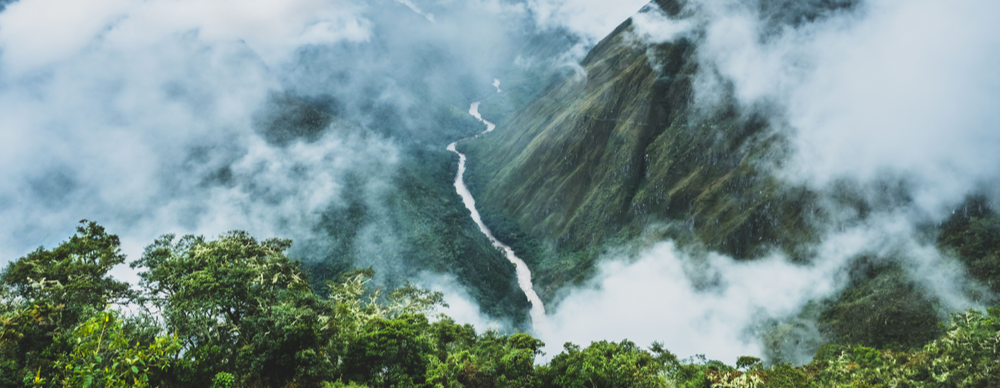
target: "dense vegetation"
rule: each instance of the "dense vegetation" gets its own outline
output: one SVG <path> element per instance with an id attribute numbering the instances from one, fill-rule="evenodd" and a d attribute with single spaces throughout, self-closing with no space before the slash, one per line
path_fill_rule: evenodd
<path id="1" fill-rule="evenodd" d="M 984 195 L 975 195 L 967 198 L 965 202 L 958 207 L 950 218 L 940 226 L 941 232 L 937 240 L 938 246 L 942 249 L 950 252 L 965 264 L 971 276 L 984 284 L 995 294 L 1000 294 L 1000 215 Z"/>
<path id="2" fill-rule="evenodd" d="M 388 292 L 371 286 L 372 269 L 343 272 L 337 282 L 327 282 L 325 297 L 315 292 L 299 263 L 285 255 L 291 241 L 278 239 L 258 240 L 243 232 L 229 232 L 212 241 L 202 237 L 165 235 L 148 246 L 141 258 L 130 263 L 142 271 L 139 287 L 131 287 L 110 277 L 107 271 L 127 260 L 120 252 L 118 238 L 95 223 L 83 221 L 74 236 L 52 250 L 39 249 L 9 264 L 0 275 L 0 387 L 102 387 L 125 386 L 202 387 L 828 387 L 994 387 L 1000 384 L 1000 311 L 955 313 L 941 336 L 922 348 L 910 350 L 883 350 L 857 345 L 825 345 L 810 364 L 796 367 L 786 364 L 765 365 L 757 358 L 741 357 L 734 366 L 696 356 L 682 361 L 657 342 L 645 349 L 627 340 L 593 342 L 587 348 L 569 343 L 546 364 L 538 364 L 542 342 L 525 333 L 478 332 L 471 325 L 460 325 L 444 315 L 426 316 L 443 301 L 441 294 L 406 285 Z"/>

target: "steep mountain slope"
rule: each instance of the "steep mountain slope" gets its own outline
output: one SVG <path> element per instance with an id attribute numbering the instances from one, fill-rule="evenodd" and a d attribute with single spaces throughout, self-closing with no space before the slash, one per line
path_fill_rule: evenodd
<path id="1" fill-rule="evenodd" d="M 753 258 L 774 245 L 792 253 L 797 244 L 810 238 L 808 222 L 812 194 L 802 189 L 784 187 L 761 169 L 780 160 L 783 144 L 757 112 L 759 108 L 739 108 L 731 100 L 705 111 L 692 105 L 692 82 L 698 67 L 692 42 L 685 39 L 649 47 L 633 39 L 631 22 L 626 22 L 595 47 L 581 63 L 587 79 L 573 78 L 552 85 L 545 94 L 511 117 L 499 132 L 462 145 L 470 156 L 470 180 L 488 220 L 506 234 L 537 236 L 536 246 L 547 246 L 546 254 L 526 241 L 526 255 L 534 261 L 542 292 L 550 295 L 557 286 L 586 274 L 595 254 L 606 242 L 625 241 L 649 233 L 677 238 L 695 237 L 713 249 L 744 259 Z M 674 223 L 674 228 L 651 228 L 662 223 Z"/>
<path id="2" fill-rule="evenodd" d="M 539 295 L 548 302 L 558 303 L 565 285 L 581 283 L 593 276 L 598 258 L 610 249 L 627 249 L 668 238 L 697 252 L 716 251 L 740 260 L 752 260 L 780 250 L 792 261 L 807 263 L 816 259 L 815 245 L 832 225 L 859 225 L 875 214 L 887 214 L 912 205 L 913 198 L 905 182 L 889 177 L 871 184 L 844 180 L 819 191 L 780 180 L 774 175 L 791 153 L 779 108 L 768 104 L 740 105 L 730 91 L 706 99 L 693 93 L 699 69 L 697 33 L 662 44 L 646 44 L 637 39 L 632 21 L 624 23 L 595 47 L 580 64 L 582 70 L 577 77 L 556 77 L 540 95 L 507 116 L 489 104 L 510 105 L 501 95 L 484 103 L 483 115 L 502 124 L 493 133 L 458 145 L 469 156 L 467 181 L 488 226 L 531 266 Z M 911 258 L 904 252 L 860 254 L 849 258 L 844 291 L 808 305 L 799 316 L 813 322 L 827 340 L 884 347 L 916 348 L 937 336 L 942 304 L 934 294 L 918 286 L 907 266 Z M 941 228 L 929 226 L 921 244 L 933 244 L 952 252 L 972 268 L 974 277 L 994 288 L 997 264 L 989 235 L 995 217 L 972 198 L 963 217 L 954 218 Z M 766 334 L 771 360 L 783 360 L 782 344 L 800 342 L 779 332 L 791 326 L 778 323 Z M 676 17 L 682 9 L 676 1 L 656 1 L 669 14 Z M 846 10 L 853 2 L 820 3 L 822 10 Z"/>

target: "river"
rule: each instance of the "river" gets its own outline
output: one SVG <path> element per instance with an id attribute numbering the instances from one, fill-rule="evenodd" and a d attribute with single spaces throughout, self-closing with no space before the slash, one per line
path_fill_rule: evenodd
<path id="1" fill-rule="evenodd" d="M 541 323 L 545 317 L 545 306 L 533 288 L 530 270 L 524 261 L 516 256 L 512 248 L 496 239 L 490 230 L 483 222 L 475 204 L 475 200 L 465 184 L 463 179 L 466 168 L 466 156 L 456 150 L 456 141 L 447 146 L 448 150 L 456 153 L 460 156 L 458 170 L 454 184 L 466 207 L 471 212 L 471 216 L 483 234 L 487 236 L 493 245 L 504 253 L 507 259 L 515 265 L 518 284 L 520 288 L 525 294 L 531 304 L 530 316 L 534 324 Z M 496 126 L 482 118 L 478 111 L 480 102 L 473 102 L 468 112 L 488 127 L 482 134 L 493 131 Z"/>

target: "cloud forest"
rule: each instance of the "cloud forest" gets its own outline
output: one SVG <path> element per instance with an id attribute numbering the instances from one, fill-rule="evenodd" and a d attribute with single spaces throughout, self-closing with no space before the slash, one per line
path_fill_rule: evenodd
<path id="1" fill-rule="evenodd" d="M 747 387 L 1000 387 L 1000 51 L 999 2 L 984 0 L 305 0 L 0 0 L 0 192 L 0 387 L 200 387 L 209 388 L 318 387 L 641 387 L 700 388 Z"/>

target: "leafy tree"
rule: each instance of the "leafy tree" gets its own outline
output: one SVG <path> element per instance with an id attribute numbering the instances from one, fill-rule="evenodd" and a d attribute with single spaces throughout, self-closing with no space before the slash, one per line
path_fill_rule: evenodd
<path id="1" fill-rule="evenodd" d="M 739 369 L 751 370 L 752 369 L 760 369 L 762 365 L 760 358 L 749 356 L 742 356 L 737 359 L 736 368 Z"/>
<path id="2" fill-rule="evenodd" d="M 87 308 L 102 309 L 110 303 L 125 301 L 134 295 L 127 283 L 116 280 L 107 274 L 112 267 L 125 262 L 125 255 L 120 252 L 120 242 L 117 236 L 106 233 L 105 229 L 94 222 L 83 220 L 77 228 L 77 234 L 51 251 L 40 248 L 10 264 L 0 275 L 0 281 L 6 287 L 12 288 L 16 296 L 22 298 L 29 303 L 44 302 L 65 306 L 64 315 L 73 313 L 77 315 Z"/>
<path id="3" fill-rule="evenodd" d="M 0 287 L 0 387 L 18 386 L 21 380 L 21 366 L 18 362 L 17 343 L 23 336 L 23 329 L 31 323 L 30 317 L 24 311 L 23 301 L 13 298 L 8 287 Z"/>
<path id="4" fill-rule="evenodd" d="M 382 289 L 368 287 L 375 274 L 372 268 L 348 272 L 342 275 L 339 283 L 328 282 L 330 300 L 334 312 L 334 319 L 328 324 L 336 326 L 336 336 L 330 350 L 341 355 L 339 375 L 350 381 L 363 383 L 373 387 L 394 386 L 408 386 L 422 383 L 429 359 L 440 357 L 442 352 L 446 352 L 447 345 L 463 334 L 446 324 L 431 325 L 424 314 L 439 305 L 447 306 L 443 301 L 443 294 L 417 288 L 409 283 L 384 295 Z M 435 338 L 435 334 L 442 334 L 446 337 Z"/>
<path id="5" fill-rule="evenodd" d="M 429 361 L 427 356 L 432 356 L 433 341 L 425 334 L 429 328 L 428 320 L 422 315 L 405 314 L 399 317 L 390 319 L 376 318 L 366 322 L 360 335 L 348 345 L 341 371 L 347 380 L 363 383 L 372 387 L 401 387 L 412 386 L 423 383 L 425 370 Z"/>
<path id="6" fill-rule="evenodd" d="M 340 276 L 340 282 L 327 282 L 330 300 L 334 305 L 337 320 L 343 323 L 354 323 L 356 330 L 372 319 L 381 318 L 392 318 L 407 314 L 424 314 L 430 312 L 437 306 L 449 307 L 444 301 L 442 293 L 418 288 L 409 283 L 384 295 L 382 289 L 369 287 L 371 280 L 375 277 L 375 272 L 371 267 L 367 269 L 350 271 Z"/>
<path id="7" fill-rule="evenodd" d="M 331 367 L 330 358 L 321 350 L 331 336 L 321 323 L 328 318 L 322 302 L 314 295 L 298 262 L 289 259 L 284 252 L 291 244 L 290 240 L 271 239 L 260 242 L 243 231 L 225 233 L 214 241 L 207 241 L 203 237 L 185 236 L 176 241 L 173 235 L 165 235 L 146 248 L 142 258 L 132 263 L 133 267 L 146 267 L 140 274 L 142 286 L 148 290 L 148 300 L 159 308 L 168 325 L 175 330 L 183 342 L 184 356 L 177 361 L 177 379 L 186 386 L 208 386 L 218 372 L 233 372 L 242 382 L 275 386 L 294 381 L 304 384 L 317 383 Z"/>
<path id="8" fill-rule="evenodd" d="M 525 333 L 518 333 L 511 335 L 501 335 L 495 331 L 487 331 L 483 335 L 470 339 L 466 338 L 455 341 L 456 345 L 446 359 L 432 359 L 427 369 L 427 383 L 435 386 L 454 387 L 538 387 L 541 383 L 534 365 L 535 357 L 541 354 L 540 348 L 545 344 Z"/>
<path id="9" fill-rule="evenodd" d="M 988 309 L 988 315 L 975 310 L 953 315 L 947 333 L 924 348 L 924 352 L 931 360 L 927 366 L 929 378 L 943 386 L 966 387 L 1000 387 L 1000 309 Z"/>
<path id="10" fill-rule="evenodd" d="M 453 319 L 443 314 L 438 314 L 438 321 L 432 323 L 430 329 L 430 333 L 435 340 L 434 351 L 437 357 L 437 361 L 446 361 L 451 353 L 455 353 L 472 348 L 477 343 L 477 335 L 474 327 L 469 324 L 460 325 L 455 323 Z"/>
<path id="11" fill-rule="evenodd" d="M 640 348 L 630 341 L 624 340 L 619 343 L 603 341 L 593 343 L 584 349 L 570 343 L 564 345 L 564 352 L 553 358 L 545 377 L 546 386 L 574 388 L 593 387 L 662 387 L 667 385 L 665 375 L 669 366 L 670 355 L 666 354 L 656 358 L 651 353 Z"/>
<path id="12" fill-rule="evenodd" d="M 120 250 L 120 239 L 95 223 L 83 220 L 74 235 L 54 249 L 48 251 L 42 247 L 8 265 L 0 274 L 0 283 L 5 301 L 0 321 L 3 325 L 0 351 L 4 352 L 4 361 L 0 362 L 0 387 L 20 386 L 19 379 L 42 375 L 47 376 L 55 374 L 54 362 L 71 349 L 66 342 L 58 340 L 96 312 L 103 311 L 108 305 L 130 300 L 135 296 L 127 283 L 118 281 L 107 274 L 111 268 L 126 261 Z"/>
<path id="13" fill-rule="evenodd" d="M 150 345 L 144 345 L 131 339 L 124 326 L 124 322 L 113 312 L 99 312 L 81 324 L 68 335 L 60 339 L 68 342 L 73 351 L 63 355 L 55 364 L 59 378 L 54 381 L 64 387 L 117 387 L 122 386 L 151 387 L 150 375 L 165 370 L 180 348 L 180 342 L 176 336 L 159 336 Z M 38 374 L 33 382 L 37 385 L 44 384 L 42 377 Z"/>

